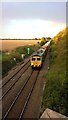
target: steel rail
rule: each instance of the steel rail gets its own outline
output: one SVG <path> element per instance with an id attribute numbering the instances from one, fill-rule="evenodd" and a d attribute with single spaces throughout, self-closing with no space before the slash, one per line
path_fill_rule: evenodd
<path id="1" fill-rule="evenodd" d="M 32 71 L 26 82 L 25 82 L 23 86 L 18 93 L 11 105 L 6 113 L 2 119 L 3 120 L 5 120 L 12 108 L 20 95 L 24 89 L 29 80 L 33 73 L 33 71 Z"/>
<path id="2" fill-rule="evenodd" d="M 17 76 L 17 74 L 20 70 L 26 66 L 29 61 L 29 60 L 18 70 L 9 78 L 8 79 L 0 88 L 1 90 L 3 86 L 4 88 L 4 84 L 5 86 L 16 74 Z"/>
<path id="3" fill-rule="evenodd" d="M 21 113 L 19 119 L 20 120 L 22 120 L 22 118 L 24 114 L 26 109 L 27 109 L 28 103 L 33 91 L 36 83 L 37 81 L 37 80 L 40 70 L 39 70 L 35 80 L 30 92 L 25 103 Z"/>
<path id="4" fill-rule="evenodd" d="M 21 75 L 17 78 L 17 79 L 9 88 L 4 94 L 5 95 L 1 95 L 3 96 L 0 98 L 1 101 L 4 97 L 12 88 L 18 81 L 20 79 Z M 28 69 L 30 65 L 23 71 L 24 72 L 20 74 L 24 74 Z"/>

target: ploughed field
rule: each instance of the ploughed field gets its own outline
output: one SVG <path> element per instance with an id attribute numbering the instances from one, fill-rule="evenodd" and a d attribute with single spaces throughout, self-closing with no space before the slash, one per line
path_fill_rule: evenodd
<path id="1" fill-rule="evenodd" d="M 11 50 L 19 46 L 32 45 L 38 44 L 36 43 L 40 41 L 41 40 L 0 40 L 0 44 L 3 46 L 0 46 L 0 50 L 2 47 L 2 50 Z"/>
<path id="2" fill-rule="evenodd" d="M 2 92 L 2 110 L 3 108 L 2 114 L 3 120 L 7 120 L 9 118 L 19 118 L 19 120 L 21 120 L 23 118 L 39 118 L 41 110 L 41 100 L 43 92 L 44 83 L 44 79 L 48 70 L 49 62 L 49 55 L 48 53 L 44 61 L 42 68 L 39 70 L 32 70 L 30 65 L 30 61 L 28 58 L 25 63 L 21 64 L 20 66 L 15 69 L 11 70 L 9 74 L 4 78 L 3 77 Z"/>

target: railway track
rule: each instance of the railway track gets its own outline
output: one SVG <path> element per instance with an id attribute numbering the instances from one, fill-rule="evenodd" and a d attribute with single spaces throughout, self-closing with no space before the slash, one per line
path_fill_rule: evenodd
<path id="1" fill-rule="evenodd" d="M 29 113 L 28 110 L 30 108 L 32 110 L 32 106 L 31 108 L 32 105 L 33 107 L 34 108 L 34 106 L 35 105 L 35 108 L 36 106 L 34 103 L 34 105 L 33 105 L 32 104 L 31 100 L 32 101 L 33 98 L 35 100 L 35 98 L 34 98 L 35 96 L 37 101 L 38 97 L 38 94 L 39 94 L 39 96 L 41 96 L 41 92 L 40 90 L 40 94 L 39 93 L 41 82 L 42 77 L 42 73 L 44 73 L 43 70 L 45 69 L 41 70 L 43 71 L 37 70 L 32 70 L 30 64 L 29 59 L 27 63 L 26 61 L 26 64 L 23 65 L 23 64 L 20 65 L 18 69 L 14 69 L 13 71 L 11 71 L 9 75 L 3 79 L 3 84 L 2 86 L 3 90 L 3 94 L 1 98 L 0 99 L 1 101 L 2 99 L 2 110 L 3 108 L 2 116 L 2 120 L 12 119 L 16 119 L 21 120 L 24 118 L 26 118 L 27 114 Z M 34 113 L 31 113 L 29 116 L 31 116 L 33 114 L 34 114 Z M 36 117 L 37 115 L 36 113 L 39 113 L 37 112 L 35 112 L 35 114 Z M 37 92 L 36 91 L 38 91 L 36 95 L 33 95 Z M 44 69 L 45 68 L 46 65 L 44 64 Z M 11 75 L 12 73 L 14 74 L 12 75 Z M 40 84 L 39 81 L 41 81 Z M 34 101 L 34 102 L 35 103 L 37 102 Z M 38 90 L 37 88 L 38 85 Z M 34 110 L 33 111 L 31 112 L 34 112 Z M 40 71 L 40 75 L 39 73 Z M 13 72 L 14 71 L 14 73 Z"/>
<path id="2" fill-rule="evenodd" d="M 33 98 L 35 101 L 35 98 L 33 97 L 37 90 L 38 90 L 38 94 L 37 94 L 38 96 L 40 88 L 39 82 L 39 78 L 42 83 L 41 78 L 42 80 L 42 75 L 43 70 L 41 69 L 42 71 L 38 70 L 34 70 L 34 72 L 31 68 L 31 67 L 30 65 L 29 69 L 27 69 L 26 73 L 21 76 L 18 81 L 10 91 L 9 93 L 4 96 L 3 100 L 2 104 L 3 102 L 3 107 L 2 107 L 3 109 L 2 120 L 13 119 L 13 118 L 15 119 L 22 120 L 22 119 L 27 117 L 28 116 L 30 117 L 32 114 L 36 116 L 37 110 L 35 114 L 34 112 L 35 108 L 34 110 L 33 108 L 33 114 L 32 111 L 30 115 L 28 115 L 29 108 L 31 111 L 32 106 L 31 108 L 32 105 L 33 107 L 34 108 L 34 105 L 33 106 L 31 100 L 32 101 Z M 45 68 L 45 66 L 47 65 L 43 64 L 44 68 Z M 39 88 L 39 89 L 37 89 L 37 85 Z M 37 95 L 36 97 L 36 99 L 38 99 Z M 40 90 L 40 94 L 41 96 L 41 92 Z M 35 106 L 37 109 L 36 105 Z M 39 73 L 40 71 L 40 75 Z M 7 102 L 8 100 L 8 104 Z M 5 105 L 4 103 L 5 101 Z M 30 108 L 29 107 L 30 105 Z"/>
<path id="3" fill-rule="evenodd" d="M 11 79 L 7 82 L 5 82 L 7 83 L 3 85 L 2 90 L 2 98 L 0 98 L 0 100 L 7 94 L 18 81 L 21 77 L 28 69 L 30 65 L 30 63 L 26 65 L 25 68 L 21 69 L 18 73 L 19 74 L 17 74 Z"/>
<path id="4" fill-rule="evenodd" d="M 3 117 L 4 115 L 9 108 L 12 103 L 20 90 L 25 83 L 31 74 L 32 72 L 32 70 L 30 66 L 29 69 L 28 68 L 24 74 L 22 74 L 22 75 L 16 83 L 8 93 L 4 96 L 2 100 L 2 104 L 3 112 L 2 111 Z M 7 102 L 8 100 L 8 104 Z"/>
<path id="5" fill-rule="evenodd" d="M 22 120 L 25 112 L 27 108 L 29 101 L 33 92 L 35 85 L 37 81 L 38 76 L 40 71 L 39 70 L 35 80 L 30 92 L 28 95 L 28 96 L 25 103 L 23 108 L 19 117 L 19 120 Z"/>
<path id="6" fill-rule="evenodd" d="M 19 69 L 13 72 L 14 74 L 11 77 L 6 77 L 6 78 L 4 78 L 4 80 L 3 79 L 2 86 L 0 87 L 1 90 L 6 84 L 9 83 L 10 81 L 18 78 L 20 78 L 22 73 L 23 74 L 26 71 L 26 69 L 28 69 L 29 66 L 30 64 L 29 61 L 27 63 L 19 67 Z M 22 71 L 22 69 L 24 69 L 25 68 L 25 70 Z M 18 73 L 18 76 L 17 76 Z M 16 78 L 16 77 L 18 77 Z M 26 67 L 26 68 L 25 67 Z"/>
<path id="7" fill-rule="evenodd" d="M 12 71 L 9 75 L 2 79 L 2 87 L 1 85 L 0 90 L 4 85 L 8 83 L 8 81 L 9 81 L 15 77 L 13 76 L 16 76 L 25 66 L 29 63 L 29 59 L 25 64 L 21 64 L 18 68 Z"/>
<path id="8" fill-rule="evenodd" d="M 39 72 L 40 71 L 32 71 L 31 74 L 27 80 L 18 93 L 11 105 L 8 110 L 4 116 L 2 120 L 4 120 L 8 118 L 11 118 L 12 115 L 12 118 L 15 118 L 15 115 L 17 118 L 21 118 L 21 116 L 23 112 L 22 113 L 22 109 L 23 107 L 23 111 L 24 111 L 28 102 L 33 90 L 38 76 Z M 33 77 L 34 80 L 32 80 Z M 26 91 L 26 95 L 25 93 Z"/>

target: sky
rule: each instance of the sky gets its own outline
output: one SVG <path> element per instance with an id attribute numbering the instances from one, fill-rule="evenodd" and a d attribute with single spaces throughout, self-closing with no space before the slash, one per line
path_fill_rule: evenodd
<path id="1" fill-rule="evenodd" d="M 0 14 L 2 14 L 2 21 L 0 19 L 0 26 L 3 26 L 1 27 L 0 28 L 0 38 L 12 38 L 27 39 L 46 37 L 54 37 L 59 31 L 63 30 L 66 26 L 66 3 L 64 2 L 2 2 L 2 4 L 0 4 L 0 9 L 2 5 L 2 13 L 1 12 Z"/>

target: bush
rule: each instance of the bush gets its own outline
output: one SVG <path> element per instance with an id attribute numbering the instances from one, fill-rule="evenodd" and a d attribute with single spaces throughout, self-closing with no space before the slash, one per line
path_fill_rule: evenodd
<path id="1" fill-rule="evenodd" d="M 14 60 L 15 57 L 17 63 L 22 61 L 22 59 L 21 54 L 17 52 L 18 53 L 15 53 L 12 55 Z"/>
<path id="2" fill-rule="evenodd" d="M 16 65 L 16 62 L 14 60 L 8 61 L 10 60 L 3 60 L 2 63 L 2 75 L 6 74 L 12 67 Z"/>
<path id="3" fill-rule="evenodd" d="M 30 49 L 29 54 L 31 55 L 34 51 L 34 46 L 21 46 L 22 47 L 18 47 L 15 49 L 15 53 L 24 54 L 25 54 L 26 57 L 30 56 L 28 55 L 28 51 L 27 48 L 29 47 Z"/>
<path id="4" fill-rule="evenodd" d="M 50 64 L 54 63 L 55 58 L 57 57 L 58 53 L 56 49 L 57 49 L 55 44 L 53 43 L 52 43 L 49 49 L 50 53 L 49 60 L 50 58 Z"/>

